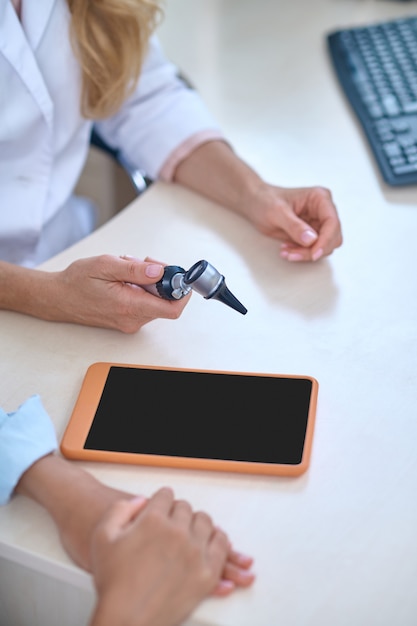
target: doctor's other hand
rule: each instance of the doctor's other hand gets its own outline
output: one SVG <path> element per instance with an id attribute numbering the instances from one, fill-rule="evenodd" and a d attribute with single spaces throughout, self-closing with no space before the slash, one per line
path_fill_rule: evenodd
<path id="1" fill-rule="evenodd" d="M 279 187 L 263 183 L 257 189 L 248 199 L 243 212 L 259 231 L 268 236 L 282 241 L 280 256 L 290 261 L 315 261 L 330 254 L 343 243 L 340 221 L 330 191 L 322 187 L 296 188 Z"/>
<path id="2" fill-rule="evenodd" d="M 172 489 L 162 488 L 148 500 L 138 498 L 120 501 L 113 506 L 96 529 L 92 538 L 91 551 L 92 572 L 98 596 L 98 601 L 90 626 L 106 626 L 120 623 L 139 626 L 176 626 L 184 621 L 203 599 L 211 595 L 227 595 L 236 587 L 232 581 L 223 578 L 230 551 L 230 544 L 226 535 L 213 525 L 211 518 L 204 512 L 194 512 L 187 502 L 174 499 Z M 247 574 L 248 585 L 254 578 Z"/>
<path id="3" fill-rule="evenodd" d="M 176 167 L 174 181 L 200 193 L 246 218 L 258 231 L 281 242 L 281 256 L 289 261 L 316 261 L 321 257 L 329 255 L 342 244 L 341 224 L 330 191 L 320 186 L 301 188 L 288 188 L 267 183 L 223 141 L 210 141 L 197 148 Z"/>
<path id="4" fill-rule="evenodd" d="M 144 261 L 131 257 L 119 257 L 108 254 L 76 260 L 65 269 L 57 272 L 49 272 L 21 267 L 6 263 L 0 264 L 0 282 L 5 288 L 1 290 L 0 299 L 1 308 L 12 310 L 50 321 L 74 323 L 84 325 L 118 330 L 125 333 L 135 333 L 144 325 L 158 318 L 178 319 L 190 298 L 191 293 L 179 300 L 165 300 L 149 293 L 139 285 L 154 284 L 163 276 L 164 264 L 152 261 Z"/>

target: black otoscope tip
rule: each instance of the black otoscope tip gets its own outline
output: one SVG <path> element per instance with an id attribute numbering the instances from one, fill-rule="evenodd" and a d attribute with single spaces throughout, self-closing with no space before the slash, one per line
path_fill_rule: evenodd
<path id="1" fill-rule="evenodd" d="M 216 299 L 244 315 L 247 313 L 247 309 L 242 305 L 226 286 L 224 276 L 218 272 L 218 270 L 205 260 L 201 260 L 194 264 L 184 275 L 184 283 L 199 293 L 206 299 Z"/>
<path id="2" fill-rule="evenodd" d="M 224 280 L 223 280 L 221 285 L 216 292 L 211 298 L 218 300 L 223 303 L 240 313 L 244 315 L 247 313 L 247 309 L 244 306 L 232 293 L 228 288 Z"/>

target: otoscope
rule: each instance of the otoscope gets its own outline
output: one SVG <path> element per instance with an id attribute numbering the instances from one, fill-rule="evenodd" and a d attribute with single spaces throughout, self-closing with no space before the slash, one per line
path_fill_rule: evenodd
<path id="1" fill-rule="evenodd" d="M 163 276 L 158 282 L 151 285 L 142 286 L 149 292 L 162 298 L 170 300 L 179 300 L 188 294 L 191 290 L 195 290 L 206 299 L 213 299 L 218 300 L 244 315 L 248 312 L 243 305 L 231 292 L 226 285 L 224 276 L 206 260 L 201 260 L 197 262 L 187 271 L 182 267 L 173 265 L 165 267 Z"/>

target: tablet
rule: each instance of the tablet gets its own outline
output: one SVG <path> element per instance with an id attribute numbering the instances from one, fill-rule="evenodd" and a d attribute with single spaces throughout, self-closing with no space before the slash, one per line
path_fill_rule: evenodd
<path id="1" fill-rule="evenodd" d="M 88 369 L 60 446 L 62 454 L 68 458 L 82 460 L 273 475 L 297 476 L 306 471 L 310 460 L 316 411 L 318 388 L 317 380 L 309 376 L 189 369 L 100 362 L 92 364 Z"/>

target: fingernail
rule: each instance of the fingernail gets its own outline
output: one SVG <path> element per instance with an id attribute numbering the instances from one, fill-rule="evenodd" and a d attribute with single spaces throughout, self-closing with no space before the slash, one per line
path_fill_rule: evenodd
<path id="1" fill-rule="evenodd" d="M 152 278 L 158 277 L 161 273 L 163 268 L 163 266 L 158 264 L 148 264 L 145 269 L 145 273 L 147 277 Z"/>
<path id="2" fill-rule="evenodd" d="M 316 232 L 310 229 L 308 229 L 303 232 L 301 236 L 301 240 L 306 244 L 310 244 L 317 239 L 317 234 Z"/>
<path id="3" fill-rule="evenodd" d="M 317 261 L 319 259 L 323 256 L 323 249 L 318 249 L 312 256 L 313 261 Z"/>
<path id="4" fill-rule="evenodd" d="M 235 553 L 237 563 L 243 567 L 251 565 L 253 562 L 253 558 L 247 555 L 240 553 Z"/>
<path id="5" fill-rule="evenodd" d="M 223 579 L 219 581 L 217 588 L 218 591 L 224 591 L 222 592 L 233 591 L 236 587 L 235 583 L 229 580 L 228 580 Z"/>
<path id="6" fill-rule="evenodd" d="M 303 258 L 302 254 L 298 253 L 289 253 L 287 257 L 288 260 L 291 261 L 299 261 L 303 260 Z"/>

